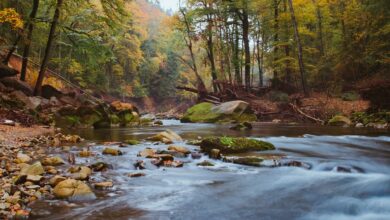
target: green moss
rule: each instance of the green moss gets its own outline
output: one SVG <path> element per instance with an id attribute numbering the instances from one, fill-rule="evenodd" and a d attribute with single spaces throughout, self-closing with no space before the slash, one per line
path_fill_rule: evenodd
<path id="1" fill-rule="evenodd" d="M 231 115 L 226 115 L 218 113 L 211 111 L 212 107 L 214 107 L 214 105 L 213 104 L 204 102 L 196 105 L 188 109 L 184 116 L 181 120 L 183 122 L 192 122 L 215 123 L 221 123 L 235 121 L 241 122 L 250 121 L 256 121 L 257 119 L 256 115 L 252 113 L 246 113 L 238 114 L 240 113 L 235 113 Z"/>
<path id="2" fill-rule="evenodd" d="M 351 123 L 350 119 L 349 119 L 346 117 L 341 115 L 337 115 L 335 116 L 331 119 L 328 122 L 329 125 L 334 126 L 339 126 L 350 125 Z"/>
<path id="3" fill-rule="evenodd" d="M 360 95 L 356 92 L 352 91 L 351 92 L 347 92 L 341 95 L 341 98 L 345 101 L 356 101 L 360 99 Z"/>
<path id="4" fill-rule="evenodd" d="M 120 123 L 120 119 L 117 115 L 113 114 L 111 114 L 110 116 L 109 114 L 110 122 L 113 124 L 119 124 Z"/>
<path id="5" fill-rule="evenodd" d="M 244 138 L 222 137 L 216 137 L 212 138 L 207 138 L 202 141 L 200 146 L 201 146 L 202 151 L 209 153 L 212 149 L 217 149 L 221 151 L 221 153 L 238 153 L 250 151 L 258 151 L 271 150 L 275 149 L 274 145 L 271 144 L 271 143 L 253 139 Z"/>
<path id="6" fill-rule="evenodd" d="M 130 140 L 126 140 L 125 143 L 131 145 L 137 145 L 141 143 L 137 140 L 129 139 Z"/>
<path id="7" fill-rule="evenodd" d="M 381 111 L 381 112 L 372 113 L 360 112 L 356 112 L 351 115 L 351 120 L 355 123 L 362 123 L 365 125 L 369 124 L 370 123 L 376 123 L 381 124 L 390 123 L 390 112 L 385 111 Z"/>
<path id="8" fill-rule="evenodd" d="M 212 112 L 211 109 L 214 105 L 213 104 L 204 102 L 196 105 L 188 109 L 185 115 L 184 116 L 181 120 L 183 122 L 199 122 L 212 123 L 216 122 L 220 119 L 222 115 Z"/>

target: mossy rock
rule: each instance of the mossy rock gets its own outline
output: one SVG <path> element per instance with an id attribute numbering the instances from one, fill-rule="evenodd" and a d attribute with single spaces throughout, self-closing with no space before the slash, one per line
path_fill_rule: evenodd
<path id="1" fill-rule="evenodd" d="M 139 125 L 140 121 L 139 117 L 135 112 L 127 111 L 123 111 L 118 114 L 118 116 L 120 120 L 120 126 L 124 127 L 128 127 L 135 126 Z"/>
<path id="2" fill-rule="evenodd" d="M 203 102 L 194 106 L 189 108 L 181 120 L 181 122 L 185 122 L 194 123 L 198 122 L 203 123 L 221 123 L 235 121 L 239 122 L 252 121 L 257 121 L 257 116 L 249 109 L 238 109 L 238 111 L 229 111 L 228 113 L 224 113 L 217 108 L 220 106 L 226 104 L 226 103 L 216 106 L 210 103 Z M 240 101 L 235 101 L 238 102 Z"/>
<path id="3" fill-rule="evenodd" d="M 136 145 L 140 144 L 140 141 L 131 139 L 129 139 L 125 141 L 126 144 L 131 145 Z"/>
<path id="4" fill-rule="evenodd" d="M 274 145 L 268 142 L 252 139 L 244 138 L 222 137 L 214 137 L 212 138 L 207 138 L 202 141 L 200 146 L 202 150 L 203 151 L 209 153 L 213 149 L 217 149 L 221 151 L 221 153 L 241 153 L 251 151 L 258 151 L 273 150 L 275 149 Z"/>
<path id="5" fill-rule="evenodd" d="M 110 114 L 109 116 L 111 124 L 120 124 L 120 118 L 115 114 Z"/>
<path id="6" fill-rule="evenodd" d="M 243 165 L 250 166 L 260 167 L 263 160 L 262 158 L 256 157 L 226 157 L 222 160 L 225 162 L 226 162 Z"/>
<path id="7" fill-rule="evenodd" d="M 351 121 L 350 119 L 346 117 L 341 115 L 336 115 L 338 116 L 334 116 L 332 119 L 331 118 L 328 122 L 329 125 L 334 126 L 350 126 L 352 122 Z"/>
<path id="8" fill-rule="evenodd" d="M 181 120 L 183 122 L 199 122 L 212 123 L 216 122 L 221 118 L 222 114 L 215 113 L 211 111 L 212 107 L 214 107 L 214 105 L 210 103 L 203 102 L 203 103 L 198 104 L 188 109 L 186 113 Z"/>

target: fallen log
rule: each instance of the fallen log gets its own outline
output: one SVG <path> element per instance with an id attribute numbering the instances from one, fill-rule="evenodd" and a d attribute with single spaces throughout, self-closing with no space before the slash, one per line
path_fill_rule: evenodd
<path id="1" fill-rule="evenodd" d="M 309 115 L 305 113 L 300 109 L 299 108 L 299 107 L 291 103 L 288 104 L 294 109 L 292 110 L 294 110 L 305 117 L 313 121 L 318 123 L 325 124 L 325 121 L 322 120 Z"/>

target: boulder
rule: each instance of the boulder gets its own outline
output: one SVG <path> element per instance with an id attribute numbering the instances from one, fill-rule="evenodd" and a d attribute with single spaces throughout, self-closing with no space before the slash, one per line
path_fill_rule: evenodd
<path id="1" fill-rule="evenodd" d="M 71 174 L 72 172 L 72 178 L 78 180 L 85 180 L 89 179 L 89 178 L 92 173 L 92 171 L 89 167 L 85 166 L 74 166 L 76 167 L 72 167 L 68 170 Z"/>
<path id="2" fill-rule="evenodd" d="M 168 147 L 169 152 L 170 151 L 174 151 L 185 154 L 189 154 L 191 153 L 190 150 L 189 151 L 186 147 L 178 146 L 172 146 L 174 145 Z"/>
<path id="3" fill-rule="evenodd" d="M 41 175 L 45 173 L 44 169 L 41 163 L 39 162 L 34 163 L 34 164 L 23 167 L 20 172 L 22 176 L 23 175 Z"/>
<path id="4" fill-rule="evenodd" d="M 338 116 L 334 116 L 332 119 L 331 118 L 328 122 L 329 125 L 334 126 L 350 126 L 352 123 L 350 119 L 346 117 L 341 115 L 336 115 Z"/>
<path id="5" fill-rule="evenodd" d="M 151 156 L 146 157 L 148 158 L 152 158 L 157 159 L 164 161 L 173 161 L 174 159 L 174 157 L 172 155 L 168 154 L 155 154 Z"/>
<path id="6" fill-rule="evenodd" d="M 217 105 L 212 105 L 214 104 L 204 102 L 196 105 L 188 109 L 187 111 L 181 120 L 183 122 L 198 122 L 211 123 L 233 121 L 237 121 L 241 122 L 248 121 L 256 121 L 257 117 L 249 107 L 249 105 L 247 102 L 239 101 L 231 101 L 233 102 L 228 102 Z"/>
<path id="7" fill-rule="evenodd" d="M 221 151 L 218 149 L 212 149 L 207 153 L 209 153 L 209 157 L 213 159 L 220 159 L 221 157 Z"/>
<path id="8" fill-rule="evenodd" d="M 72 201 L 82 201 L 95 199 L 96 197 L 88 185 L 81 181 L 72 179 L 69 179 L 62 181 L 56 185 L 53 191 L 53 193 L 57 199 L 68 199 Z"/>
<path id="9" fill-rule="evenodd" d="M 18 73 L 18 71 L 2 63 L 0 63 L 0 78 L 11 77 L 16 76 Z"/>
<path id="10" fill-rule="evenodd" d="M 13 77 L 8 77 L 0 79 L 0 82 L 4 85 L 8 87 L 13 88 L 13 89 L 21 91 L 28 96 L 34 95 L 33 94 L 33 90 L 28 83 L 21 81 Z"/>
<path id="11" fill-rule="evenodd" d="M 31 109 L 35 109 L 42 105 L 43 102 L 44 104 L 43 98 L 39 97 L 28 97 L 31 104 L 30 107 L 31 105 Z"/>
<path id="12" fill-rule="evenodd" d="M 41 161 L 44 166 L 59 166 L 65 164 L 65 162 L 61 157 L 55 156 L 57 157 L 49 157 L 45 158 Z"/>
<path id="13" fill-rule="evenodd" d="M 251 151 L 258 151 L 273 150 L 276 148 L 270 143 L 258 140 L 245 138 L 222 137 L 215 137 L 213 138 L 208 138 L 204 139 L 201 143 L 201 150 L 207 153 L 210 153 L 212 149 L 216 149 L 220 150 L 222 154 L 229 153 L 239 153 Z"/>
<path id="14" fill-rule="evenodd" d="M 63 93 L 57 89 L 50 85 L 46 85 L 48 84 L 44 85 L 43 84 L 41 92 L 41 96 L 47 99 L 51 99 L 53 97 L 59 98 L 60 97 L 64 94 Z"/>
<path id="15" fill-rule="evenodd" d="M 156 150 L 149 148 L 147 148 L 143 150 L 138 153 L 138 156 L 143 157 L 150 157 L 156 154 Z"/>
<path id="16" fill-rule="evenodd" d="M 12 92 L 11 91 L 10 96 L 22 102 L 27 109 L 34 109 L 38 106 L 35 106 L 35 105 L 26 94 L 21 91 L 17 90 L 16 90 Z"/>
<path id="17" fill-rule="evenodd" d="M 32 160 L 30 156 L 27 155 L 22 153 L 18 153 L 16 157 L 15 162 L 19 164 L 22 163 L 28 163 Z"/>
<path id="18" fill-rule="evenodd" d="M 62 176 L 58 175 L 57 175 L 53 177 L 49 180 L 49 184 L 53 187 L 54 187 L 60 183 L 61 182 L 65 180 L 66 180 L 66 178 Z"/>
<path id="19" fill-rule="evenodd" d="M 118 156 L 122 155 L 123 154 L 120 150 L 111 148 L 105 148 L 102 153 L 107 155 Z"/>
<path id="20" fill-rule="evenodd" d="M 133 111 L 138 112 L 137 108 L 132 104 L 130 103 L 126 103 L 118 101 L 115 101 L 111 103 L 110 106 L 114 112 L 131 111 L 129 112 Z"/>
<path id="21" fill-rule="evenodd" d="M 176 141 L 182 141 L 182 139 L 179 135 L 172 131 L 168 129 L 169 130 L 167 130 L 149 138 L 147 139 L 151 141 L 162 142 L 166 144 L 170 144 Z"/>

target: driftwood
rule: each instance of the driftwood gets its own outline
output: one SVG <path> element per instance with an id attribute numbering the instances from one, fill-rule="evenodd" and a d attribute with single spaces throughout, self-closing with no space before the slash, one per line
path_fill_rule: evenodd
<path id="1" fill-rule="evenodd" d="M 291 103 L 288 104 L 294 109 L 292 110 L 294 110 L 305 117 L 309 119 L 318 123 L 325 124 L 325 121 L 322 120 L 309 115 L 305 113 L 300 109 L 299 108 L 299 107 Z"/>

